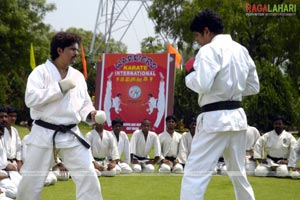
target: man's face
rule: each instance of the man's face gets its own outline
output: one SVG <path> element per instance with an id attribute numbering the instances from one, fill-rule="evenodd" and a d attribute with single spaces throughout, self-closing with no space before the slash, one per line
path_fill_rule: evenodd
<path id="1" fill-rule="evenodd" d="M 72 45 L 64 48 L 65 49 L 58 48 L 58 51 L 57 49 L 60 58 L 64 65 L 68 65 L 73 64 L 76 62 L 77 54 L 78 56 L 79 52 L 78 44 L 76 43 Z"/>
<path id="2" fill-rule="evenodd" d="M 8 120 L 8 114 L 5 112 L 0 112 L 0 124 L 2 124 L 6 125 Z"/>
<path id="3" fill-rule="evenodd" d="M 172 119 L 171 119 L 167 121 L 166 124 L 168 130 L 174 130 L 176 126 L 176 121 Z"/>
<path id="4" fill-rule="evenodd" d="M 211 42 L 212 38 L 216 35 L 214 33 L 210 32 L 210 31 L 206 26 L 203 31 L 203 33 L 197 32 L 193 32 L 195 40 L 199 45 L 203 46 Z"/>
<path id="5" fill-rule="evenodd" d="M 143 122 L 141 126 L 141 129 L 143 133 L 148 133 L 151 128 L 151 124 L 150 121 L 147 120 Z"/>
<path id="6" fill-rule="evenodd" d="M 114 133 L 118 133 L 117 134 L 121 132 L 122 128 L 122 125 L 120 124 L 114 124 L 112 127 Z"/>
<path id="7" fill-rule="evenodd" d="M 285 127 L 285 126 L 282 120 L 277 120 L 273 122 L 273 126 L 275 131 L 278 135 L 281 134 Z"/>
<path id="8" fill-rule="evenodd" d="M 9 124 L 14 125 L 16 121 L 17 117 L 17 113 L 9 113 L 8 116 L 8 123 L 11 123 Z"/>

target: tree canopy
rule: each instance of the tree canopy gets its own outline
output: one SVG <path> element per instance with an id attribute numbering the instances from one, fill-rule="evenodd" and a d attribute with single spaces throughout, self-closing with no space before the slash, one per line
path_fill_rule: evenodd
<path id="1" fill-rule="evenodd" d="M 205 0 L 184 1 L 176 0 L 172 1 L 162 0 L 154 0 L 149 12 L 149 16 L 155 21 L 157 25 L 154 29 L 158 32 L 162 32 L 177 41 L 177 45 L 181 51 L 185 53 L 187 57 L 193 57 L 194 53 L 193 46 L 193 36 L 188 28 L 195 15 L 205 8 L 209 8 L 218 12 L 222 17 L 225 28 L 225 33 L 230 34 L 232 38 L 246 47 L 256 63 L 261 85 L 261 91 L 259 95 L 245 98 L 244 103 L 248 116 L 249 122 L 256 125 L 264 131 L 272 128 L 271 117 L 277 114 L 283 114 L 295 127 L 299 114 L 296 112 L 299 108 L 299 80 L 300 37 L 299 33 L 300 25 L 300 15 L 298 11 L 292 16 L 246 16 L 246 7 L 247 1 L 239 1 L 219 0 L 221 1 Z M 284 1 L 272 1 L 272 4 L 295 4 L 299 8 L 299 1 Z M 185 107 L 194 107 L 190 103 L 190 99 L 185 99 Z M 178 109 L 178 105 L 173 107 Z M 188 111 L 184 116 L 188 116 Z M 175 98 L 175 104 L 178 103 Z"/>

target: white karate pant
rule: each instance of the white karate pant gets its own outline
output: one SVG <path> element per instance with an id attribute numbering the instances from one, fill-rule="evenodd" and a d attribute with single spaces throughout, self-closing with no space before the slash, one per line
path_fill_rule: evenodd
<path id="1" fill-rule="evenodd" d="M 12 182 L 10 178 L 5 178 L 0 180 L 0 187 L 2 191 L 3 192 L 4 192 L 6 196 L 12 198 L 16 198 L 17 192 L 17 186 Z M 0 171 L 4 174 L 8 174 L 5 171 L 1 170 Z"/>
<path id="2" fill-rule="evenodd" d="M 64 161 L 64 166 L 68 169 L 73 181 L 76 185 L 76 200 L 102 200 L 100 184 L 95 172 L 94 167 L 92 163 L 90 151 L 79 143 L 76 147 L 66 148 L 59 149 L 60 158 Z M 17 199 L 20 200 L 39 200 L 44 184 L 45 180 L 53 161 L 53 152 L 52 148 L 43 148 L 39 147 L 29 144 L 27 150 L 27 157 L 25 162 L 21 169 L 23 176 L 18 188 Z"/>
<path id="3" fill-rule="evenodd" d="M 191 151 L 185 166 L 181 189 L 181 200 L 203 200 L 206 189 L 218 161 L 219 157 L 223 155 L 227 168 L 227 172 L 234 187 L 235 195 L 237 200 L 253 200 L 255 199 L 253 190 L 247 179 L 246 174 L 244 161 L 245 151 L 246 131 L 225 132 L 215 133 L 208 133 L 201 131 L 197 132 L 193 139 Z"/>

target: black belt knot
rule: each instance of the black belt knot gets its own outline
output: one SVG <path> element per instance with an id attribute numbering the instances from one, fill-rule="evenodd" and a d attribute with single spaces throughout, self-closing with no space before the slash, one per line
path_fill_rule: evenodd
<path id="1" fill-rule="evenodd" d="M 216 102 L 204 105 L 205 106 L 200 107 L 200 113 L 213 111 L 222 110 L 230 110 L 237 109 L 242 107 L 242 103 L 239 101 L 219 101 L 221 102 Z"/>

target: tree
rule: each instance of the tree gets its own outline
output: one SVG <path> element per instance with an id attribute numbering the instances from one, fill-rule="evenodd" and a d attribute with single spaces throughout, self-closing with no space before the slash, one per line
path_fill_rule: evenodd
<path id="1" fill-rule="evenodd" d="M 299 100 L 300 71 L 298 70 L 300 53 L 300 35 L 298 34 L 300 30 L 300 17 L 299 12 L 290 17 L 284 17 L 280 16 L 274 17 L 266 16 L 262 17 L 252 16 L 246 16 L 246 1 L 233 1 L 225 0 L 215 1 L 211 0 L 181 1 L 154 0 L 149 12 L 149 15 L 156 23 L 155 31 L 161 32 L 178 41 L 178 47 L 186 54 L 183 56 L 192 57 L 193 53 L 193 40 L 192 35 L 189 30 L 189 25 L 195 14 L 205 8 L 209 8 L 215 10 L 222 16 L 225 28 L 225 33 L 231 34 L 232 38 L 246 47 L 257 64 L 262 88 L 260 94 L 253 97 L 246 98 L 245 103 L 251 119 L 255 123 L 257 122 L 261 129 L 265 129 L 270 128 L 269 123 L 270 117 L 275 114 L 282 114 L 289 118 L 293 124 L 298 116 L 294 105 L 299 105 Z M 284 0 L 282 1 L 274 1 L 274 3 L 289 4 L 290 1 Z M 264 121 L 258 120 L 258 116 L 262 116 Z M 275 102 L 271 103 L 266 103 L 275 98 Z M 295 4 L 299 7 L 299 1 L 294 1 Z M 181 103 L 190 105 L 189 101 Z M 276 78 L 277 85 L 274 84 L 274 78 Z M 282 90 L 286 95 L 280 95 Z M 184 116 L 189 115 L 188 110 Z M 274 95 L 277 94 L 277 99 Z M 184 60 L 189 59 L 185 57 Z"/>
<path id="2" fill-rule="evenodd" d="M 36 63 L 38 64 L 45 60 L 48 56 L 49 39 L 50 26 L 43 23 L 43 19 L 46 13 L 54 9 L 56 7 L 52 4 L 45 4 L 45 0 L 38 0 L 34 1 L 26 0 L 21 1 L 15 0 L 0 0 L 0 56 L 1 54 L 0 63 L 0 67 L 1 73 L 0 78 L 2 87 L 0 91 L 3 95 L 0 96 L 0 102 L 5 105 L 10 104 L 20 110 L 19 119 L 25 118 L 24 113 L 27 113 L 24 103 L 24 94 L 27 77 L 31 70 L 29 59 L 30 42 L 34 44 L 35 50 Z"/>
<path id="3" fill-rule="evenodd" d="M 144 38 L 141 44 L 142 49 L 141 50 L 142 53 L 161 53 L 165 51 L 166 51 L 166 49 L 160 39 L 156 36 L 157 37 L 150 37 Z"/>

